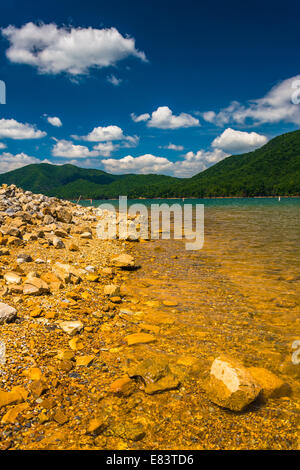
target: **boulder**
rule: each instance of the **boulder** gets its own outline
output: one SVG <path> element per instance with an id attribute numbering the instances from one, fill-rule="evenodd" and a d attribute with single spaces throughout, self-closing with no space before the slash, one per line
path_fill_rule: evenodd
<path id="1" fill-rule="evenodd" d="M 218 357 L 213 361 L 210 372 L 210 377 L 205 383 L 204 387 L 209 398 L 212 402 L 222 407 L 235 411 L 241 411 L 253 402 L 257 398 L 261 391 L 261 387 L 257 381 L 252 376 L 248 370 L 244 366 L 234 359 L 226 357 Z"/>

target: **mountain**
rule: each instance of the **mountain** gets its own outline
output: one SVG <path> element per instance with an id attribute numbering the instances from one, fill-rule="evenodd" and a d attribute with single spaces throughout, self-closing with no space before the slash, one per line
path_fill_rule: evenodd
<path id="1" fill-rule="evenodd" d="M 133 198 L 141 195 L 145 197 L 151 197 L 155 191 L 158 194 L 170 183 L 179 179 L 168 176 L 152 174 L 146 175 L 112 175 L 100 170 L 88 169 L 80 168 L 70 164 L 60 165 L 42 164 L 32 164 L 0 175 L 0 183 L 15 184 L 25 190 L 29 190 L 36 193 L 41 193 L 51 196 L 55 196 L 68 199 L 77 199 L 80 195 L 84 198 L 100 199 L 122 195 L 127 195 Z"/>
<path id="2" fill-rule="evenodd" d="M 120 195 L 126 195 L 131 198 L 143 197 L 147 198 L 156 197 L 202 197 L 243 196 L 300 195 L 300 130 L 277 136 L 259 149 L 245 154 L 230 156 L 204 171 L 190 178 L 176 178 L 157 174 L 139 175 L 130 174 L 122 175 L 112 175 L 100 170 L 84 169 L 68 164 L 63 165 L 39 164 L 34 164 L 9 172 L 0 175 L 0 183 L 15 184 L 25 190 L 68 199 L 75 199 L 79 197 L 97 199 L 118 197 Z"/>

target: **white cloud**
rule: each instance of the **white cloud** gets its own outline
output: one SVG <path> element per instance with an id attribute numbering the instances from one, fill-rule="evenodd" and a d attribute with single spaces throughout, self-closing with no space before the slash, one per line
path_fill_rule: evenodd
<path id="1" fill-rule="evenodd" d="M 45 163 L 52 163 L 47 160 L 43 160 L 43 161 L 40 160 L 35 157 L 29 156 L 23 152 L 18 154 L 14 155 L 8 152 L 5 152 L 0 155 L 0 173 L 3 173 L 17 169 L 30 164 Z"/>
<path id="2" fill-rule="evenodd" d="M 47 135 L 46 133 L 36 129 L 33 125 L 26 123 L 25 124 L 17 122 L 15 119 L 0 119 L 0 138 L 9 138 L 17 140 L 26 139 L 36 139 L 41 138 Z"/>
<path id="3" fill-rule="evenodd" d="M 162 106 L 152 113 L 151 119 L 147 123 L 147 127 L 153 127 L 163 129 L 174 129 L 192 127 L 199 126 L 199 120 L 188 114 L 182 113 L 177 116 L 173 115 L 173 114 L 170 108 L 166 106 Z"/>
<path id="4" fill-rule="evenodd" d="M 170 143 L 169 144 L 165 146 L 161 146 L 160 148 L 162 148 L 176 151 L 180 151 L 184 150 L 184 146 L 180 145 L 177 145 Z"/>
<path id="5" fill-rule="evenodd" d="M 57 74 L 64 72 L 74 76 L 87 73 L 91 67 L 101 68 L 115 65 L 119 61 L 131 56 L 146 61 L 145 53 L 136 50 L 134 38 L 122 36 L 116 28 L 96 29 L 91 27 L 85 28 L 63 27 L 59 28 L 55 23 L 49 24 L 35 24 L 30 22 L 19 28 L 11 25 L 6 28 L 2 29 L 2 34 L 9 40 L 10 46 L 6 52 L 7 57 L 11 62 L 30 65 L 36 67 L 40 73 Z"/>
<path id="6" fill-rule="evenodd" d="M 164 157 L 156 156 L 149 154 L 136 157 L 129 155 L 120 159 L 112 159 L 102 160 L 105 170 L 112 173 L 136 173 L 141 174 L 160 173 L 177 176 L 178 177 L 190 177 L 204 170 L 210 166 L 227 157 L 229 155 L 218 148 L 212 151 L 199 150 L 197 153 L 189 152 L 184 155 L 182 160 L 175 162 L 173 162 Z"/>
<path id="7" fill-rule="evenodd" d="M 122 81 L 122 79 L 118 78 L 114 75 L 113 74 L 109 76 L 108 75 L 107 80 L 108 82 L 115 86 L 119 86 Z"/>
<path id="8" fill-rule="evenodd" d="M 4 143 L 0 142 L 0 149 L 2 149 L 6 148 L 6 145 Z"/>
<path id="9" fill-rule="evenodd" d="M 47 117 L 47 120 L 52 126 L 57 127 L 61 127 L 62 125 L 62 123 L 59 117 Z"/>
<path id="10" fill-rule="evenodd" d="M 87 146 L 77 145 L 73 144 L 73 142 L 65 140 L 57 140 L 56 143 L 52 149 L 52 155 L 56 157 L 70 158 L 74 158 L 76 159 L 81 158 L 92 157 L 96 157 L 100 155 L 100 152 L 96 150 L 89 150 Z"/>
<path id="11" fill-rule="evenodd" d="M 102 161 L 106 171 L 114 173 L 137 173 L 141 174 L 158 173 L 164 172 L 172 167 L 172 163 L 167 159 L 163 157 L 158 157 L 150 154 L 146 154 L 138 157 L 133 157 L 129 155 L 124 157 L 120 159 L 108 159 Z"/>
<path id="12" fill-rule="evenodd" d="M 172 175 L 179 177 L 190 177 L 204 170 L 230 155 L 220 149 L 216 149 L 212 151 L 199 150 L 199 151 L 195 153 L 191 151 L 186 153 L 182 161 L 178 161 L 173 164 L 172 171 Z"/>
<path id="13" fill-rule="evenodd" d="M 255 132 L 244 132 L 235 130 L 231 128 L 227 128 L 220 136 L 216 137 L 212 143 L 212 147 L 224 150 L 225 152 L 236 153 L 242 153 L 249 152 L 258 148 L 267 143 L 268 140 L 266 136 L 259 134 Z"/>
<path id="14" fill-rule="evenodd" d="M 282 121 L 300 125 L 300 106 L 293 103 L 293 97 L 297 91 L 299 97 L 299 88 L 295 90 L 295 83 L 300 80 L 300 75 L 285 80 L 274 86 L 264 97 L 249 101 L 246 106 L 234 100 L 228 107 L 223 109 L 217 113 L 210 111 L 201 114 L 206 121 L 222 126 L 232 122 L 243 124 L 248 120 L 257 125 L 267 123 L 276 123 Z"/>
<path id="15" fill-rule="evenodd" d="M 100 142 L 123 141 L 127 144 L 123 146 L 135 146 L 139 140 L 137 136 L 125 136 L 122 129 L 120 127 L 113 125 L 109 125 L 111 126 L 103 127 L 99 126 L 94 128 L 87 136 L 72 136 L 74 138 L 92 142 Z"/>
<path id="16" fill-rule="evenodd" d="M 133 121 L 137 123 L 139 122 L 148 121 L 146 120 L 150 119 L 150 115 L 149 113 L 145 113 L 138 116 L 137 117 L 134 113 L 130 113 L 132 114 L 130 115 Z"/>
<path id="17" fill-rule="evenodd" d="M 111 142 L 106 142 L 102 143 L 99 143 L 92 148 L 100 153 L 98 154 L 104 157 L 108 157 L 111 156 L 112 152 L 118 149 L 119 149 L 120 145 L 116 144 L 114 144 Z"/>

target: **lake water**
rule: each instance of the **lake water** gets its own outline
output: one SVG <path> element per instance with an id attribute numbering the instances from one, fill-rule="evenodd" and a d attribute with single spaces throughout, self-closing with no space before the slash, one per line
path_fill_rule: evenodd
<path id="1" fill-rule="evenodd" d="M 199 377 L 205 376 L 213 359 L 222 353 L 233 356 L 248 366 L 264 367 L 272 371 L 292 386 L 293 395 L 269 402 L 264 407 L 237 417 L 218 408 L 213 408 L 203 399 L 199 404 L 196 398 L 199 383 L 193 379 L 186 379 L 185 392 L 173 405 L 171 419 L 180 421 L 185 432 L 179 436 L 177 427 L 168 426 L 166 441 L 157 443 L 153 435 L 153 447 L 174 448 L 201 448 L 280 449 L 295 448 L 300 412 L 300 365 L 292 362 L 293 342 L 300 339 L 300 198 L 282 198 L 280 202 L 276 199 L 266 198 L 244 199 L 184 200 L 185 203 L 200 203 L 205 205 L 205 240 L 203 249 L 196 251 L 186 251 L 184 242 L 179 240 L 154 240 L 149 242 L 128 244 L 142 268 L 129 276 L 127 281 L 134 295 L 141 299 L 136 308 L 146 312 L 150 323 L 159 322 L 159 314 L 166 314 L 172 317 L 173 324 L 161 333 L 160 343 L 142 351 L 143 356 L 166 356 L 175 362 L 179 357 L 195 359 L 200 366 Z M 169 403 L 163 394 L 154 402 L 159 404 L 159 412 L 163 417 L 169 414 Z M 183 203 L 177 200 L 137 200 L 129 203 Z M 172 300 L 178 305 L 171 310 L 163 305 L 164 300 Z M 157 308 L 149 307 L 151 301 L 159 303 Z M 191 415 L 200 416 L 199 421 L 191 420 Z M 118 201 L 105 201 L 117 205 Z M 203 430 L 197 434 L 196 429 Z"/>

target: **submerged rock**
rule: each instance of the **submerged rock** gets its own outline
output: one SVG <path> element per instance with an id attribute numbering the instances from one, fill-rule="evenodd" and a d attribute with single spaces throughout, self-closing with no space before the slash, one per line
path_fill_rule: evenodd
<path id="1" fill-rule="evenodd" d="M 250 373 L 262 389 L 261 394 L 264 399 L 273 398 L 277 398 L 285 396 L 289 396 L 291 393 L 291 387 L 285 382 L 284 382 L 274 374 L 268 370 L 264 368 L 256 367 L 252 367 L 248 369 Z"/>
<path id="2" fill-rule="evenodd" d="M 157 393 L 166 391 L 178 388 L 180 384 L 178 378 L 174 375 L 170 369 L 168 362 L 164 359 L 155 358 L 155 359 L 148 358 L 138 364 L 133 366 L 129 368 L 128 373 L 129 377 L 133 378 L 137 378 L 143 381 L 144 387 L 144 392 L 151 395 Z"/>
<path id="3" fill-rule="evenodd" d="M 261 391 L 261 387 L 246 368 L 237 361 L 233 359 L 225 357 L 220 357 L 215 359 L 211 367 L 209 380 L 205 384 L 205 390 L 210 400 L 214 403 L 222 407 L 227 408 L 233 411 L 241 411 L 245 408 L 257 398 Z"/>

